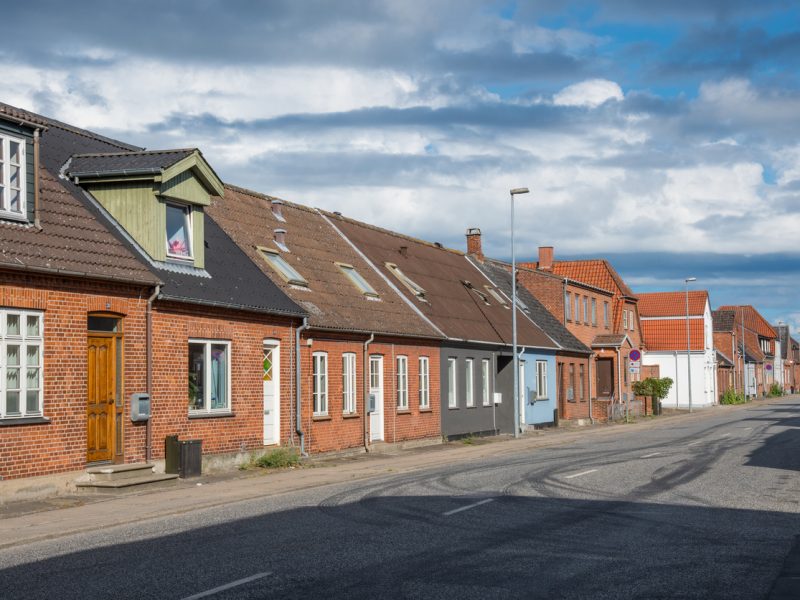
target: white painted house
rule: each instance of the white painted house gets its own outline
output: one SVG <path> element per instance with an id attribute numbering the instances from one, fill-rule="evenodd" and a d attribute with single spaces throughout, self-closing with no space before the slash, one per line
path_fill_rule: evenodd
<path id="1" fill-rule="evenodd" d="M 674 382 L 669 394 L 662 402 L 662 406 L 670 408 L 690 408 L 690 379 L 691 383 L 691 404 L 692 408 L 712 406 L 718 402 L 716 367 L 717 363 L 714 347 L 712 315 L 707 291 L 688 291 L 688 318 L 687 313 L 687 293 L 683 291 L 673 292 L 643 293 L 638 295 L 644 350 L 642 360 L 642 365 L 655 365 L 659 367 L 660 377 L 670 377 Z"/>

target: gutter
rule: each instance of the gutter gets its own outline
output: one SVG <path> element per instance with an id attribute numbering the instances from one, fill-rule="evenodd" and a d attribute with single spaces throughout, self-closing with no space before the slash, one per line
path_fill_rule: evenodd
<path id="1" fill-rule="evenodd" d="M 363 371 L 362 375 L 363 383 L 364 402 L 363 417 L 363 444 L 366 452 L 370 451 L 368 424 L 368 402 L 369 398 L 368 381 L 368 347 L 374 340 L 375 334 L 371 333 L 369 338 L 364 342 L 363 347 L 362 367 Z"/>
<path id="2" fill-rule="evenodd" d="M 156 284 L 153 294 L 147 299 L 146 316 L 146 391 L 151 399 L 151 417 L 146 420 L 146 428 L 145 459 L 148 464 L 151 460 L 152 452 L 152 429 L 151 425 L 152 417 L 152 408 L 153 370 L 153 344 L 152 307 L 154 300 L 159 296 L 161 286 Z"/>
<path id="3" fill-rule="evenodd" d="M 308 455 L 305 450 L 305 440 L 304 433 L 302 429 L 302 398 L 301 387 L 302 383 L 301 370 L 301 352 L 300 343 L 301 333 L 308 328 L 308 317 L 303 317 L 303 323 L 295 331 L 295 366 L 296 394 L 295 402 L 296 416 L 296 423 L 295 430 L 300 440 L 300 448 L 301 456 L 307 457 Z"/>
<path id="4" fill-rule="evenodd" d="M 0 269 L 5 268 L 12 270 L 26 271 L 36 273 L 69 277 L 77 277 L 99 281 L 110 281 L 127 284 L 132 286 L 151 285 L 161 284 L 162 282 L 156 278 L 152 281 L 132 280 L 127 278 L 112 276 L 107 276 L 65 269 L 41 267 L 27 265 L 23 263 L 16 264 L 1 262 Z"/>

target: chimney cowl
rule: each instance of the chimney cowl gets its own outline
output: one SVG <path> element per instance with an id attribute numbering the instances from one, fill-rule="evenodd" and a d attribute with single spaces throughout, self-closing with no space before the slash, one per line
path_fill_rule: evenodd
<path id="1" fill-rule="evenodd" d="M 271 210 L 275 218 L 285 223 L 285 219 L 282 213 L 283 201 L 279 199 L 272 199 L 270 202 L 271 206 Z"/>
<path id="2" fill-rule="evenodd" d="M 400 246 L 399 251 L 399 253 L 402 255 L 400 256 L 407 257 L 408 255 L 408 246 L 402 245 L 404 246 Z"/>
<path id="3" fill-rule="evenodd" d="M 277 245 L 283 250 L 287 250 L 286 243 L 286 229 L 274 229 L 274 240 Z"/>

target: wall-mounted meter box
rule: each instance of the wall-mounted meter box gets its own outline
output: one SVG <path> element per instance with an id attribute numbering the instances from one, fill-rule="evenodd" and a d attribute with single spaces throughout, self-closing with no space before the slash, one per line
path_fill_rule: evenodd
<path id="1" fill-rule="evenodd" d="M 375 393 L 370 393 L 369 395 L 368 412 L 373 413 L 371 412 L 375 412 L 376 408 L 377 397 Z"/>
<path id="2" fill-rule="evenodd" d="M 151 415 L 151 402 L 150 395 L 145 393 L 135 393 L 131 395 L 131 420 L 136 422 L 149 420 Z"/>
<path id="3" fill-rule="evenodd" d="M 494 402 L 495 405 L 503 403 L 502 402 L 502 392 L 494 392 L 493 396 Z"/>

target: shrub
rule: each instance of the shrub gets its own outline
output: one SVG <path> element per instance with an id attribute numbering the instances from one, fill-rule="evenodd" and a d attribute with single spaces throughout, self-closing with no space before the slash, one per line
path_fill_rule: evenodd
<path id="1" fill-rule="evenodd" d="M 640 381 L 633 382 L 632 387 L 634 393 L 638 396 L 647 396 L 652 397 L 654 401 L 659 401 L 665 399 L 673 383 L 672 379 L 668 377 L 660 378 L 654 378 L 650 377 Z"/>
<path id="2" fill-rule="evenodd" d="M 254 466 L 264 468 L 286 468 L 298 465 L 300 462 L 300 456 L 295 450 L 287 448 L 276 448 L 259 457 L 253 461 Z"/>
<path id="3" fill-rule="evenodd" d="M 775 397 L 783 395 L 783 390 L 781 386 L 777 383 L 772 383 L 769 389 L 768 394 L 769 397 Z"/>
<path id="4" fill-rule="evenodd" d="M 726 405 L 742 404 L 746 402 L 744 394 L 738 392 L 733 389 L 728 388 L 723 394 L 720 400 L 720 403 Z"/>

